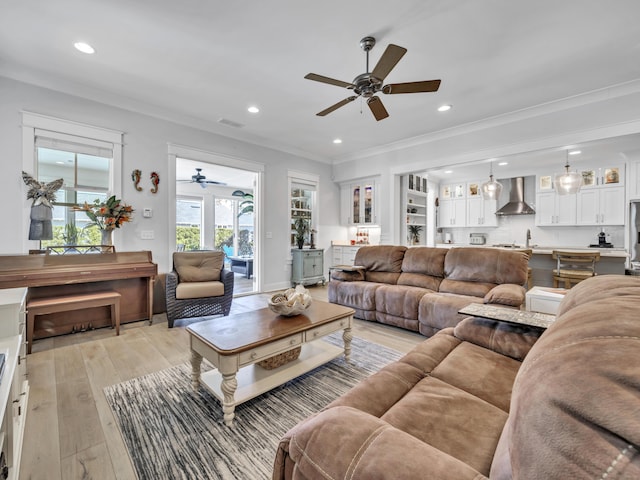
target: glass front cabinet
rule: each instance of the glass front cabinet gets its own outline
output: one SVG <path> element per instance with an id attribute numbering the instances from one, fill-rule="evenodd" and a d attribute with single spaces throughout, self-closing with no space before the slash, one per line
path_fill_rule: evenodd
<path id="1" fill-rule="evenodd" d="M 368 226 L 377 224 L 376 207 L 378 191 L 378 182 L 376 178 L 371 178 L 355 183 L 341 184 L 341 209 L 342 223 L 346 225 L 353 225 Z"/>

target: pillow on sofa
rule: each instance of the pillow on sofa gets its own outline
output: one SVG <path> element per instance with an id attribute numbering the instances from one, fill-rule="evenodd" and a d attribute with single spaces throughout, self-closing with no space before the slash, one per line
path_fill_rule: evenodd
<path id="1" fill-rule="evenodd" d="M 514 359 L 522 361 L 543 332 L 542 328 L 532 326 L 515 324 L 494 320 L 472 317 L 468 317 L 460 322 L 454 329 L 454 337 L 478 345 Z"/>
<path id="2" fill-rule="evenodd" d="M 219 251 L 209 251 L 205 252 L 175 252 L 173 256 L 174 267 L 179 277 L 180 282 L 197 282 L 216 281 L 220 280 L 220 273 L 223 267 L 224 257 L 224 253 Z"/>

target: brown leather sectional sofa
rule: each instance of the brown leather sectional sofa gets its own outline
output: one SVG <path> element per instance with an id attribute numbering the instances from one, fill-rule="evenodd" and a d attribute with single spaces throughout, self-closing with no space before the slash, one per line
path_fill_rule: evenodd
<path id="1" fill-rule="evenodd" d="M 415 347 L 410 353 L 368 378 L 323 410 L 295 426 L 281 439 L 274 465 L 273 480 L 351 479 L 355 480 L 374 479 L 491 480 L 640 479 L 640 277 L 608 275 L 593 277 L 572 288 L 561 303 L 556 321 L 548 330 L 470 317 L 453 328 L 445 329 Z"/>
<path id="2" fill-rule="evenodd" d="M 356 318 L 398 326 L 430 336 L 445 328 L 454 326 L 466 317 L 458 314 L 458 310 L 471 303 L 485 303 L 503 306 L 520 307 L 525 301 L 524 285 L 527 279 L 528 256 L 520 251 L 491 248 L 445 248 L 390 246 L 368 246 L 359 248 L 355 258 L 355 265 L 364 268 L 354 271 L 333 270 L 328 288 L 328 298 L 330 302 L 354 308 Z"/>

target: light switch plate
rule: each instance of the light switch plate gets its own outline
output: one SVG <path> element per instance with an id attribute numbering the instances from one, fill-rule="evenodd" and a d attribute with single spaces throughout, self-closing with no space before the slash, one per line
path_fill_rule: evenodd
<path id="1" fill-rule="evenodd" d="M 141 238 L 143 239 L 150 240 L 154 239 L 154 231 L 152 230 L 148 231 L 141 231 Z"/>

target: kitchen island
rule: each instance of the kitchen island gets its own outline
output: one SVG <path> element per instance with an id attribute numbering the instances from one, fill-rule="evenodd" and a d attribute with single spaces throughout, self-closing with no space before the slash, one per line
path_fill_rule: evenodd
<path id="1" fill-rule="evenodd" d="M 538 286 L 553 287 L 553 282 L 552 271 L 556 266 L 556 261 L 552 259 L 552 254 L 553 250 L 567 250 L 581 252 L 597 251 L 600 252 L 600 260 L 596 264 L 596 271 L 598 275 L 613 274 L 624 275 L 627 261 L 629 255 L 624 248 L 593 248 L 577 246 L 541 246 L 535 245 L 529 248 L 532 250 L 532 257 L 528 263 L 532 269 L 532 285 Z M 474 248 L 483 247 L 496 248 L 525 249 L 525 246 L 505 247 L 493 247 L 489 245 L 445 244 L 437 244 L 436 247 L 447 248 L 457 247 L 464 248 Z"/>

